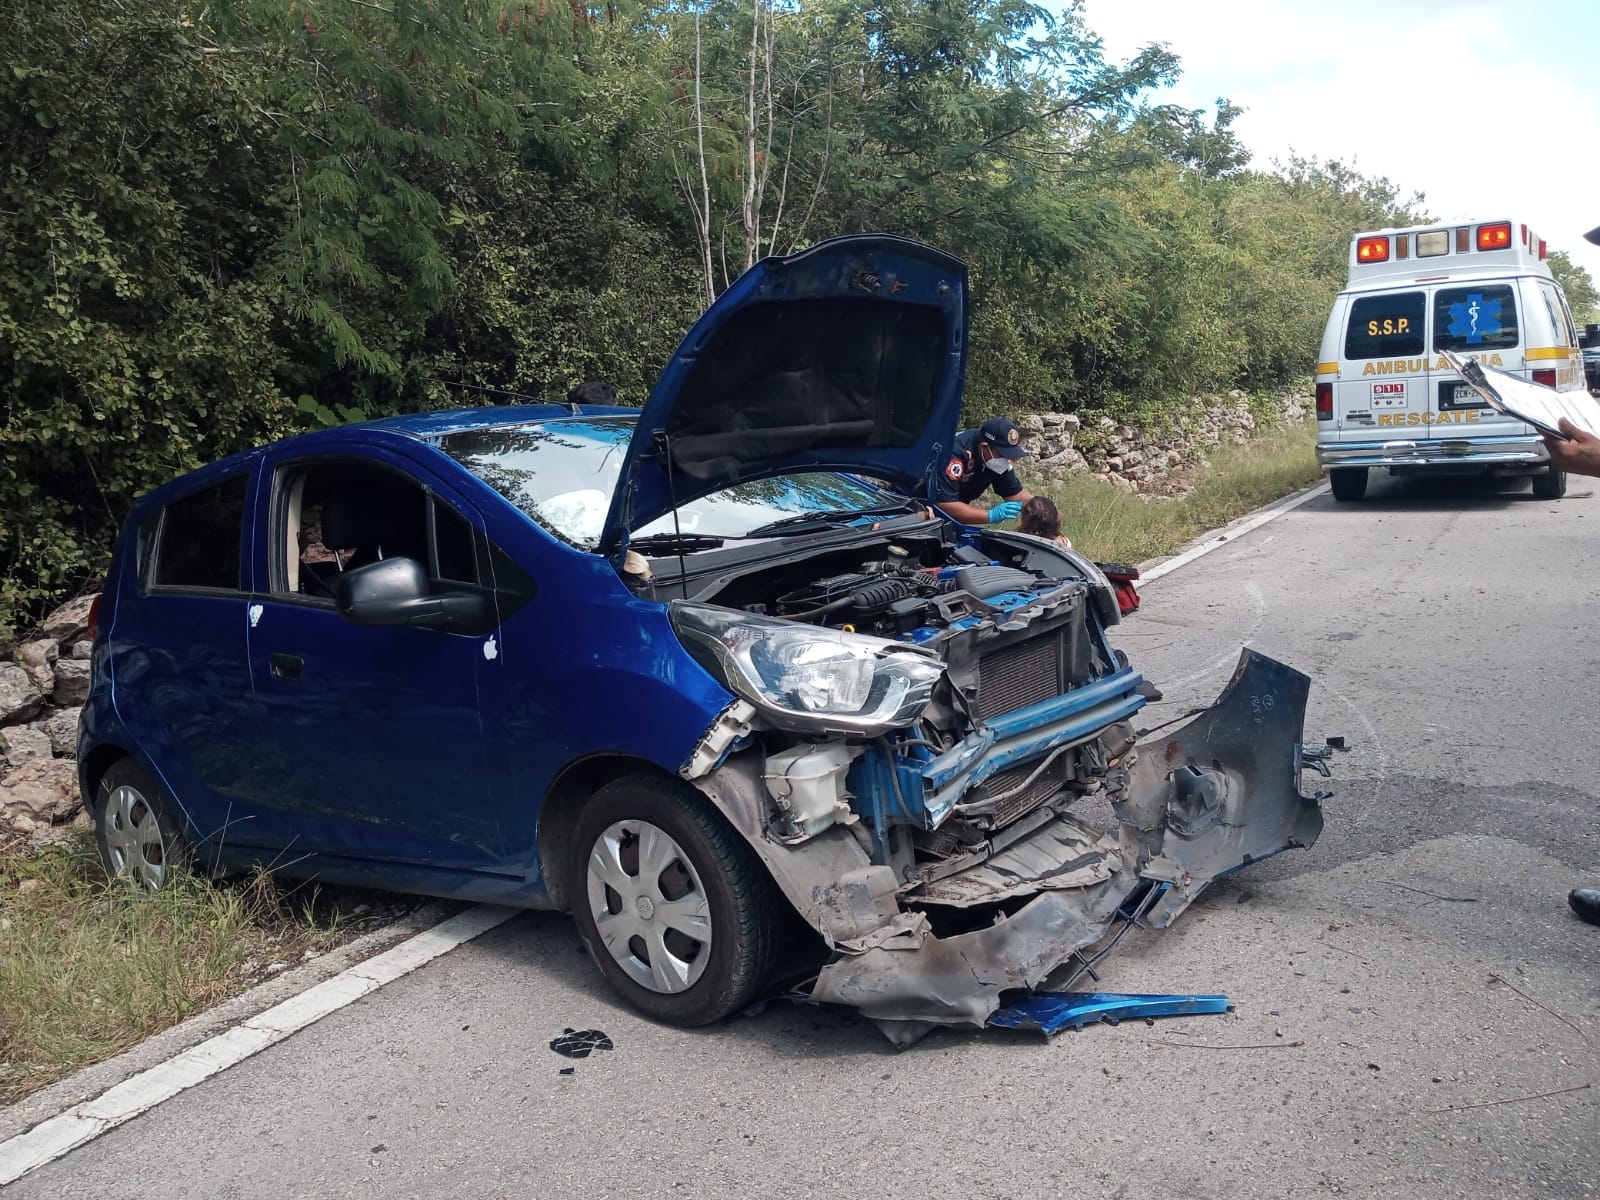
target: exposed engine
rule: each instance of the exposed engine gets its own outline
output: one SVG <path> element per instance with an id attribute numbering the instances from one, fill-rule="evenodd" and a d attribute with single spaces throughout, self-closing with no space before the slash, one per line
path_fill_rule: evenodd
<path id="1" fill-rule="evenodd" d="M 953 611 L 948 602 L 941 608 L 940 600 L 961 593 L 979 600 L 1025 591 L 1041 583 L 1033 574 L 985 561 L 941 567 L 914 568 L 891 559 L 879 564 L 867 563 L 861 571 L 829 576 L 775 598 L 771 615 L 830 624 L 847 624 L 859 631 L 892 638 L 915 632 Z"/>

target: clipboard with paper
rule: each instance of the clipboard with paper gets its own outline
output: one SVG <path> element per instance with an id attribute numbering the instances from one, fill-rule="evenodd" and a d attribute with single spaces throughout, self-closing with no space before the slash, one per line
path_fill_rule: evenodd
<path id="1" fill-rule="evenodd" d="M 1559 429 L 1559 421 L 1564 417 L 1580 430 L 1600 436 L 1600 404 L 1584 389 L 1561 391 L 1523 379 L 1500 368 L 1486 367 L 1479 362 L 1449 350 L 1440 351 L 1447 363 L 1496 411 L 1527 423 L 1541 434 L 1566 439 Z"/>

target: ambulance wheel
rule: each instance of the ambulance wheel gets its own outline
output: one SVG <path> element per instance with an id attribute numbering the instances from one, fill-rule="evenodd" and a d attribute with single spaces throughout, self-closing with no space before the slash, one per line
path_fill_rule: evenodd
<path id="1" fill-rule="evenodd" d="M 1368 478 L 1368 467 L 1336 468 L 1330 470 L 1330 482 L 1333 496 L 1338 502 L 1352 502 L 1362 500 L 1366 489 Z"/>
<path id="2" fill-rule="evenodd" d="M 1542 500 L 1553 500 L 1563 498 L 1567 489 L 1567 473 L 1552 467 L 1532 477 L 1533 496 Z"/>

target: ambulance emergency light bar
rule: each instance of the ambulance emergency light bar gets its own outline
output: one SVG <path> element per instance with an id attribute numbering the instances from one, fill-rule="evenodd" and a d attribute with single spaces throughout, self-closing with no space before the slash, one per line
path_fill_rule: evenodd
<path id="1" fill-rule="evenodd" d="M 1515 225 L 1508 220 L 1421 229 L 1386 230 L 1357 235 L 1353 240 L 1351 268 L 1403 261 L 1413 257 L 1418 259 L 1440 257 L 1450 254 L 1467 255 L 1479 252 L 1514 251 L 1519 256 L 1544 261 L 1548 254 L 1547 243 L 1524 224 Z"/>

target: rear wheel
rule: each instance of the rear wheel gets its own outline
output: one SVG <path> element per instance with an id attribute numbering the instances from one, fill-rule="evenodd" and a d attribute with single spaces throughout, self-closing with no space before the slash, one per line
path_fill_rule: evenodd
<path id="1" fill-rule="evenodd" d="M 753 1000 L 772 974 L 781 936 L 782 904 L 761 861 L 700 792 L 679 781 L 632 775 L 610 783 L 595 794 L 579 819 L 570 876 L 576 923 L 605 978 L 628 1003 L 653 1019 L 682 1026 L 708 1025 L 737 1011 Z"/>
<path id="2" fill-rule="evenodd" d="M 1565 495 L 1567 488 L 1567 473 L 1552 466 L 1546 470 L 1532 477 L 1533 496 L 1542 500 L 1560 499 Z"/>
<path id="3" fill-rule="evenodd" d="M 181 830 L 156 782 L 132 759 L 122 759 L 107 770 L 99 785 L 93 809 L 96 843 L 109 876 L 126 877 L 149 892 L 159 890 L 188 867 L 189 855 Z"/>
<path id="4" fill-rule="evenodd" d="M 1368 480 L 1368 467 L 1336 468 L 1330 470 L 1330 482 L 1333 496 L 1338 502 L 1358 502 L 1364 495 Z"/>

